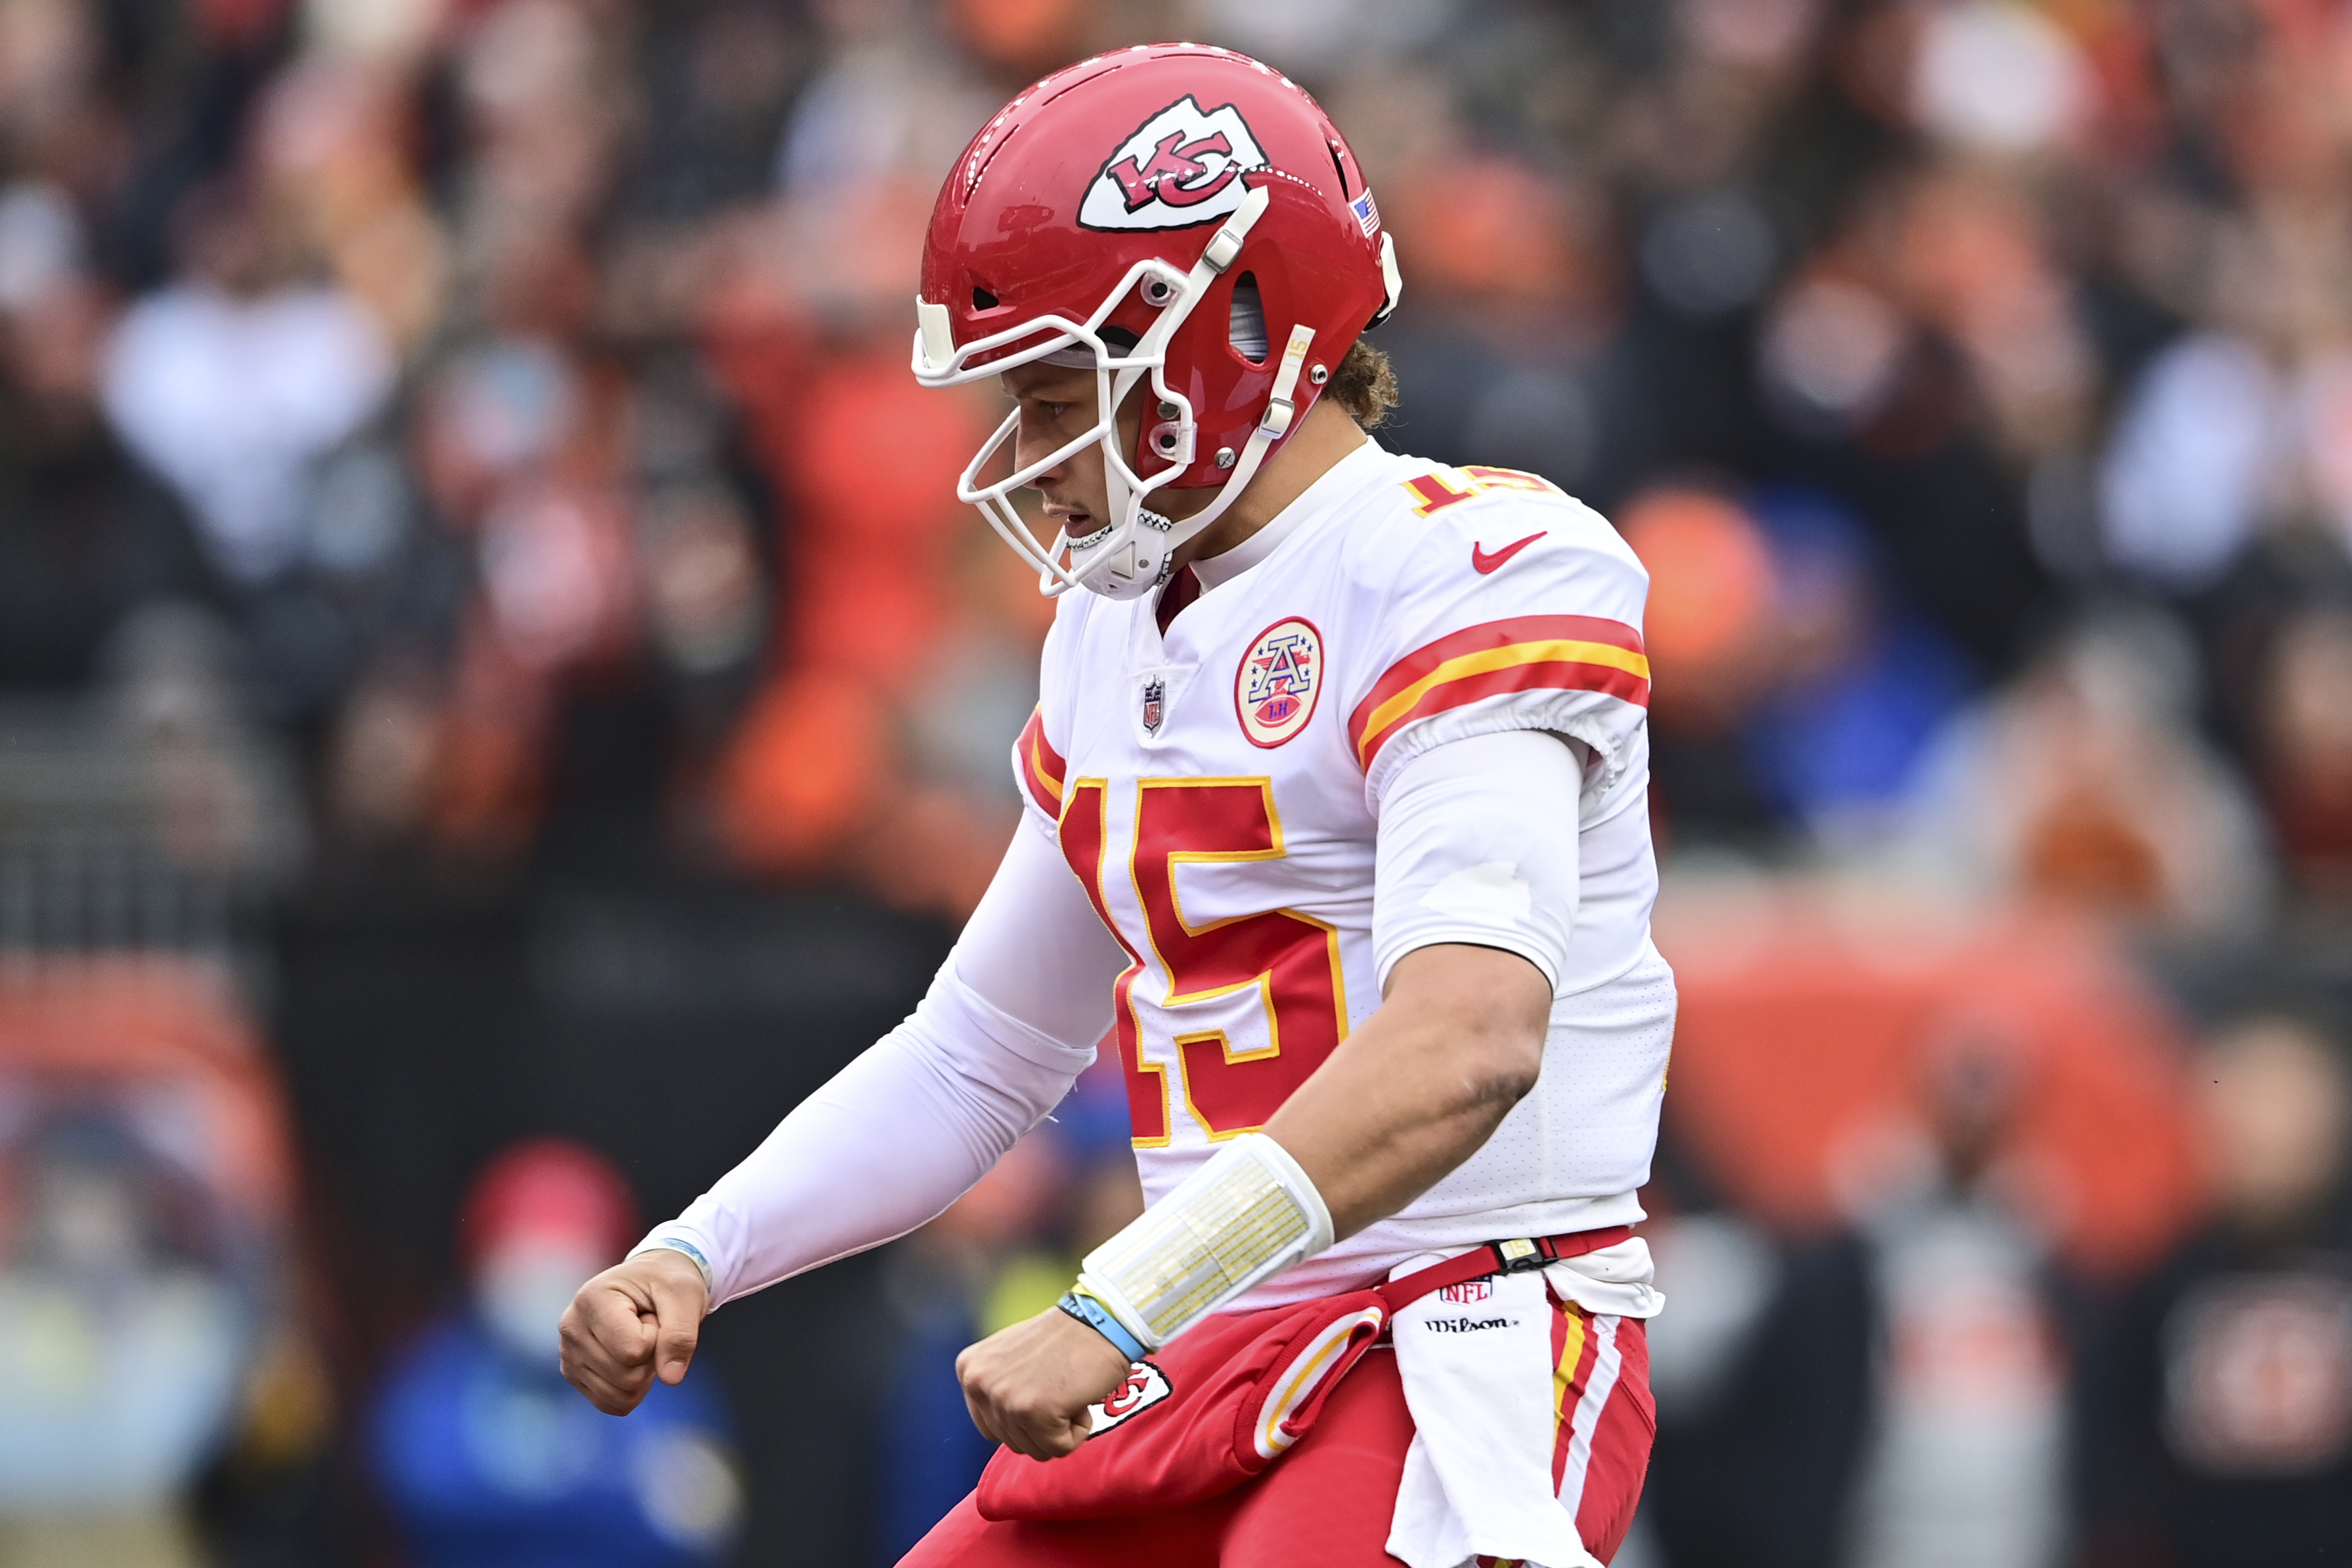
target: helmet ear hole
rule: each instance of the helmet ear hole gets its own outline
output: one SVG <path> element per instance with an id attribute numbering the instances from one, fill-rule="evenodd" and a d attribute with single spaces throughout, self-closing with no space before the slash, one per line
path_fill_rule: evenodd
<path id="1" fill-rule="evenodd" d="M 1254 364 L 1265 364 L 1269 352 L 1269 340 L 1260 288 L 1253 272 L 1244 272 L 1235 282 L 1229 319 L 1229 341 L 1236 352 Z"/>
<path id="2" fill-rule="evenodd" d="M 1000 302 L 998 297 L 982 287 L 975 287 L 972 290 L 972 301 L 974 308 L 978 310 L 987 310 L 996 308 Z"/>

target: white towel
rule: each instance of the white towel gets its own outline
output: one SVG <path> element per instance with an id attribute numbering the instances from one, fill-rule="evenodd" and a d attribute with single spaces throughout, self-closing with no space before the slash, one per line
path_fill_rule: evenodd
<path id="1" fill-rule="evenodd" d="M 1546 1278 L 1557 1275 L 1554 1290 L 1590 1311 L 1600 1304 L 1616 1310 L 1594 1324 L 1613 1331 L 1615 1316 L 1654 1316 L 1663 1301 L 1651 1285 L 1646 1246 L 1637 1239 L 1547 1270 L 1507 1275 L 1424 1297 L 1393 1314 L 1391 1330 L 1403 1391 L 1417 1429 L 1408 1452 L 1386 1550 L 1412 1568 L 1455 1568 L 1479 1555 L 1523 1561 L 1530 1568 L 1602 1568 L 1578 1538 L 1573 1512 L 1552 1489 L 1551 1464 L 1557 1421 L 1550 1334 L 1553 1312 Z M 1594 1423 L 1609 1395 L 1597 1371 L 1585 1400 Z M 1590 1446 L 1590 1430 L 1578 1434 L 1583 1451 L 1571 1448 L 1570 1469 L 1580 1476 Z M 1398 1276 L 1435 1260 L 1420 1258 L 1400 1267 Z"/>

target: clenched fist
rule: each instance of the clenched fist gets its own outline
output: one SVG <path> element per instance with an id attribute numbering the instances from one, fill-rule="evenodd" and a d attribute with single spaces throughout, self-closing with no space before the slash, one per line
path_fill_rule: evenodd
<path id="1" fill-rule="evenodd" d="M 682 1253 L 665 1249 L 648 1251 L 597 1274 L 580 1289 L 560 1322 L 561 1364 L 564 1376 L 603 1412 L 617 1416 L 628 1414 L 642 1401 L 655 1376 L 674 1386 L 686 1376 L 708 1304 L 708 1292 L 698 1268 Z"/>
<path id="2" fill-rule="evenodd" d="M 1073 1452 L 1088 1434 L 1087 1407 L 1106 1399 L 1129 1375 L 1129 1361 L 1102 1333 L 1054 1307 L 967 1348 L 958 1358 L 957 1371 L 973 1421 L 982 1434 L 1028 1457 L 1045 1460 Z"/>

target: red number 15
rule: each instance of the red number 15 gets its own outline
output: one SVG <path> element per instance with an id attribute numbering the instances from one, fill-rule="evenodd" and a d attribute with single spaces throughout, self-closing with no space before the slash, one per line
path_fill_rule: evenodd
<path id="1" fill-rule="evenodd" d="M 1147 779 L 1138 783 L 1135 841 L 1129 871 L 1146 921 L 1143 943 L 1167 977 L 1170 1010 L 1255 988 L 1264 1010 L 1266 1044 L 1237 1050 L 1221 1029 L 1170 1032 L 1185 1111 L 1213 1141 L 1258 1129 L 1328 1055 L 1349 1028 L 1335 928 L 1293 910 L 1275 910 L 1193 925 L 1184 914 L 1177 886 L 1178 865 L 1273 861 L 1286 854 L 1267 779 Z M 1117 1033 L 1127 1078 L 1135 1145 L 1163 1146 L 1172 1138 L 1173 1099 L 1165 1061 L 1148 1061 L 1131 987 L 1149 963 L 1133 936 L 1113 919 L 1104 899 L 1107 780 L 1074 779 L 1059 829 L 1063 852 L 1131 960 L 1116 983 Z"/>

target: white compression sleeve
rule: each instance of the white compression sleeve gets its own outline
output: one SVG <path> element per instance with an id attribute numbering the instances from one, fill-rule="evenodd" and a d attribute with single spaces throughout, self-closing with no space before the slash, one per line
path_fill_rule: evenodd
<path id="1" fill-rule="evenodd" d="M 1110 1023 L 1111 983 L 1125 959 L 1042 829 L 1024 820 L 979 908 L 917 1011 L 792 1112 L 761 1145 L 675 1220 L 656 1228 L 639 1248 L 681 1243 L 709 1266 L 713 1306 L 903 1234 L 933 1218 L 977 1180 L 1064 1096 Z"/>
<path id="2" fill-rule="evenodd" d="M 1437 746 L 1407 762 L 1390 780 L 1381 799 L 1377 839 L 1373 932 L 1376 971 L 1383 988 L 1393 965 L 1407 952 L 1436 943 L 1461 943 L 1501 948 L 1527 957 L 1557 988 L 1564 970 L 1579 899 L 1579 817 L 1582 779 L 1581 754 L 1563 738 L 1538 730 L 1478 734 Z"/>

